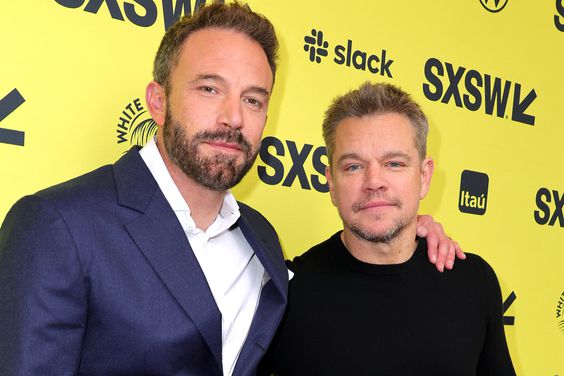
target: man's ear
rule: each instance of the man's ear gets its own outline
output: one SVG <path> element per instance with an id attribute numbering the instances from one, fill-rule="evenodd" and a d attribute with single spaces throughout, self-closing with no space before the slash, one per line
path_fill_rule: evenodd
<path id="1" fill-rule="evenodd" d="M 431 179 L 434 171 L 434 161 L 430 158 L 426 158 L 421 164 L 421 180 L 420 199 L 423 199 L 427 194 L 430 188 Z"/>
<path id="2" fill-rule="evenodd" d="M 336 199 L 334 195 L 334 184 L 332 175 L 331 170 L 331 166 L 326 166 L 325 170 L 325 174 L 329 188 L 329 192 L 330 194 L 331 200 L 334 206 L 336 206 Z"/>
<path id="3" fill-rule="evenodd" d="M 151 81 L 148 85 L 146 89 L 146 95 L 145 100 L 152 118 L 156 122 L 158 126 L 162 127 L 165 121 L 166 113 L 166 94 L 164 88 L 160 84 L 155 81 Z"/>

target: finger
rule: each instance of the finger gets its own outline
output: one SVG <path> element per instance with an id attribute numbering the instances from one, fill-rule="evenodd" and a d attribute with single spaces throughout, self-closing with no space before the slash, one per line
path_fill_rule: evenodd
<path id="1" fill-rule="evenodd" d="M 417 228 L 417 235 L 420 237 L 427 237 L 428 231 L 427 227 L 431 225 L 430 224 L 429 220 L 430 216 L 428 215 L 418 215 Z"/>
<path id="2" fill-rule="evenodd" d="M 428 233 L 428 231 L 426 227 L 423 224 L 419 223 L 418 222 L 417 231 L 417 236 L 424 238 L 427 237 Z"/>
<path id="3" fill-rule="evenodd" d="M 454 241 L 456 257 L 463 260 L 466 259 L 466 255 L 465 254 L 462 250 L 459 245 L 456 241 Z"/>
<path id="4" fill-rule="evenodd" d="M 441 238 L 438 243 L 437 256 L 437 261 L 435 265 L 440 272 L 444 272 L 444 267 L 446 263 L 450 248 L 451 244 L 451 240 L 445 237 L 446 238 Z"/>
<path id="5" fill-rule="evenodd" d="M 431 263 L 436 264 L 437 258 L 438 239 L 437 236 L 430 232 L 426 238 L 428 251 L 428 257 Z"/>
<path id="6" fill-rule="evenodd" d="M 451 240 L 449 248 L 448 253 L 445 264 L 446 269 L 450 270 L 452 269 L 454 264 L 455 258 L 456 249 L 455 242 Z"/>

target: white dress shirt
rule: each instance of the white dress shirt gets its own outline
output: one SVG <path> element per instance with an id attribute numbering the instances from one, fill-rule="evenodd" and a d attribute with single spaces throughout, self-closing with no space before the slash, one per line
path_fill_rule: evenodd
<path id="1" fill-rule="evenodd" d="M 140 154 L 175 213 L 187 237 L 191 247 L 202 269 L 222 317 L 222 359 L 224 375 L 231 375 L 247 335 L 258 304 L 261 288 L 268 278 L 263 267 L 238 226 L 231 229 L 240 216 L 239 208 L 233 195 L 228 191 L 224 198 L 222 206 L 215 220 L 206 231 L 197 228 L 191 216 L 191 212 L 167 169 L 156 145 L 155 139 L 151 139 L 141 150 Z"/>

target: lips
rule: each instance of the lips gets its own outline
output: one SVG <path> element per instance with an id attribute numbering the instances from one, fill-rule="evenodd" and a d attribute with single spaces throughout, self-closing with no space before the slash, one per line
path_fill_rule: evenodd
<path id="1" fill-rule="evenodd" d="M 251 151 L 252 147 L 248 140 L 237 130 L 233 130 L 225 129 L 226 130 L 214 131 L 204 131 L 200 132 L 194 136 L 194 141 L 203 144 L 207 144 L 212 147 L 224 150 L 228 152 L 242 152 L 248 155 Z"/>
<path id="2" fill-rule="evenodd" d="M 228 142 L 226 141 L 209 141 L 205 143 L 213 147 L 227 150 L 228 151 L 235 151 L 239 152 L 243 150 L 240 144 Z"/>
<path id="3" fill-rule="evenodd" d="M 379 199 L 369 198 L 369 199 L 359 202 L 353 204 L 352 208 L 354 212 L 358 212 L 362 210 L 375 210 L 384 209 L 392 207 L 400 207 L 401 205 L 398 199 Z"/>
<path id="4" fill-rule="evenodd" d="M 381 208 L 386 207 L 395 206 L 392 202 L 381 200 L 377 200 L 379 201 L 372 201 L 360 206 L 360 210 L 375 208 Z"/>

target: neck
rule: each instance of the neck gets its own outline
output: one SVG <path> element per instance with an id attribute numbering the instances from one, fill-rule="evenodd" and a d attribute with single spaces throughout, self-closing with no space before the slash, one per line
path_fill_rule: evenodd
<path id="1" fill-rule="evenodd" d="M 157 146 L 167 169 L 185 201 L 190 209 L 192 219 L 194 220 L 196 227 L 204 231 L 214 222 L 222 206 L 226 191 L 215 191 L 201 185 L 188 176 L 175 164 L 170 160 L 162 144 L 159 141 L 162 137 L 157 140 Z"/>
<path id="2" fill-rule="evenodd" d="M 373 242 L 359 238 L 346 227 L 341 234 L 341 239 L 349 252 L 357 259 L 365 263 L 385 265 L 394 264 L 400 264 L 405 262 L 410 259 L 414 252 L 417 245 L 416 236 L 416 221 L 415 223 L 406 227 L 393 239 L 388 242 Z"/>

